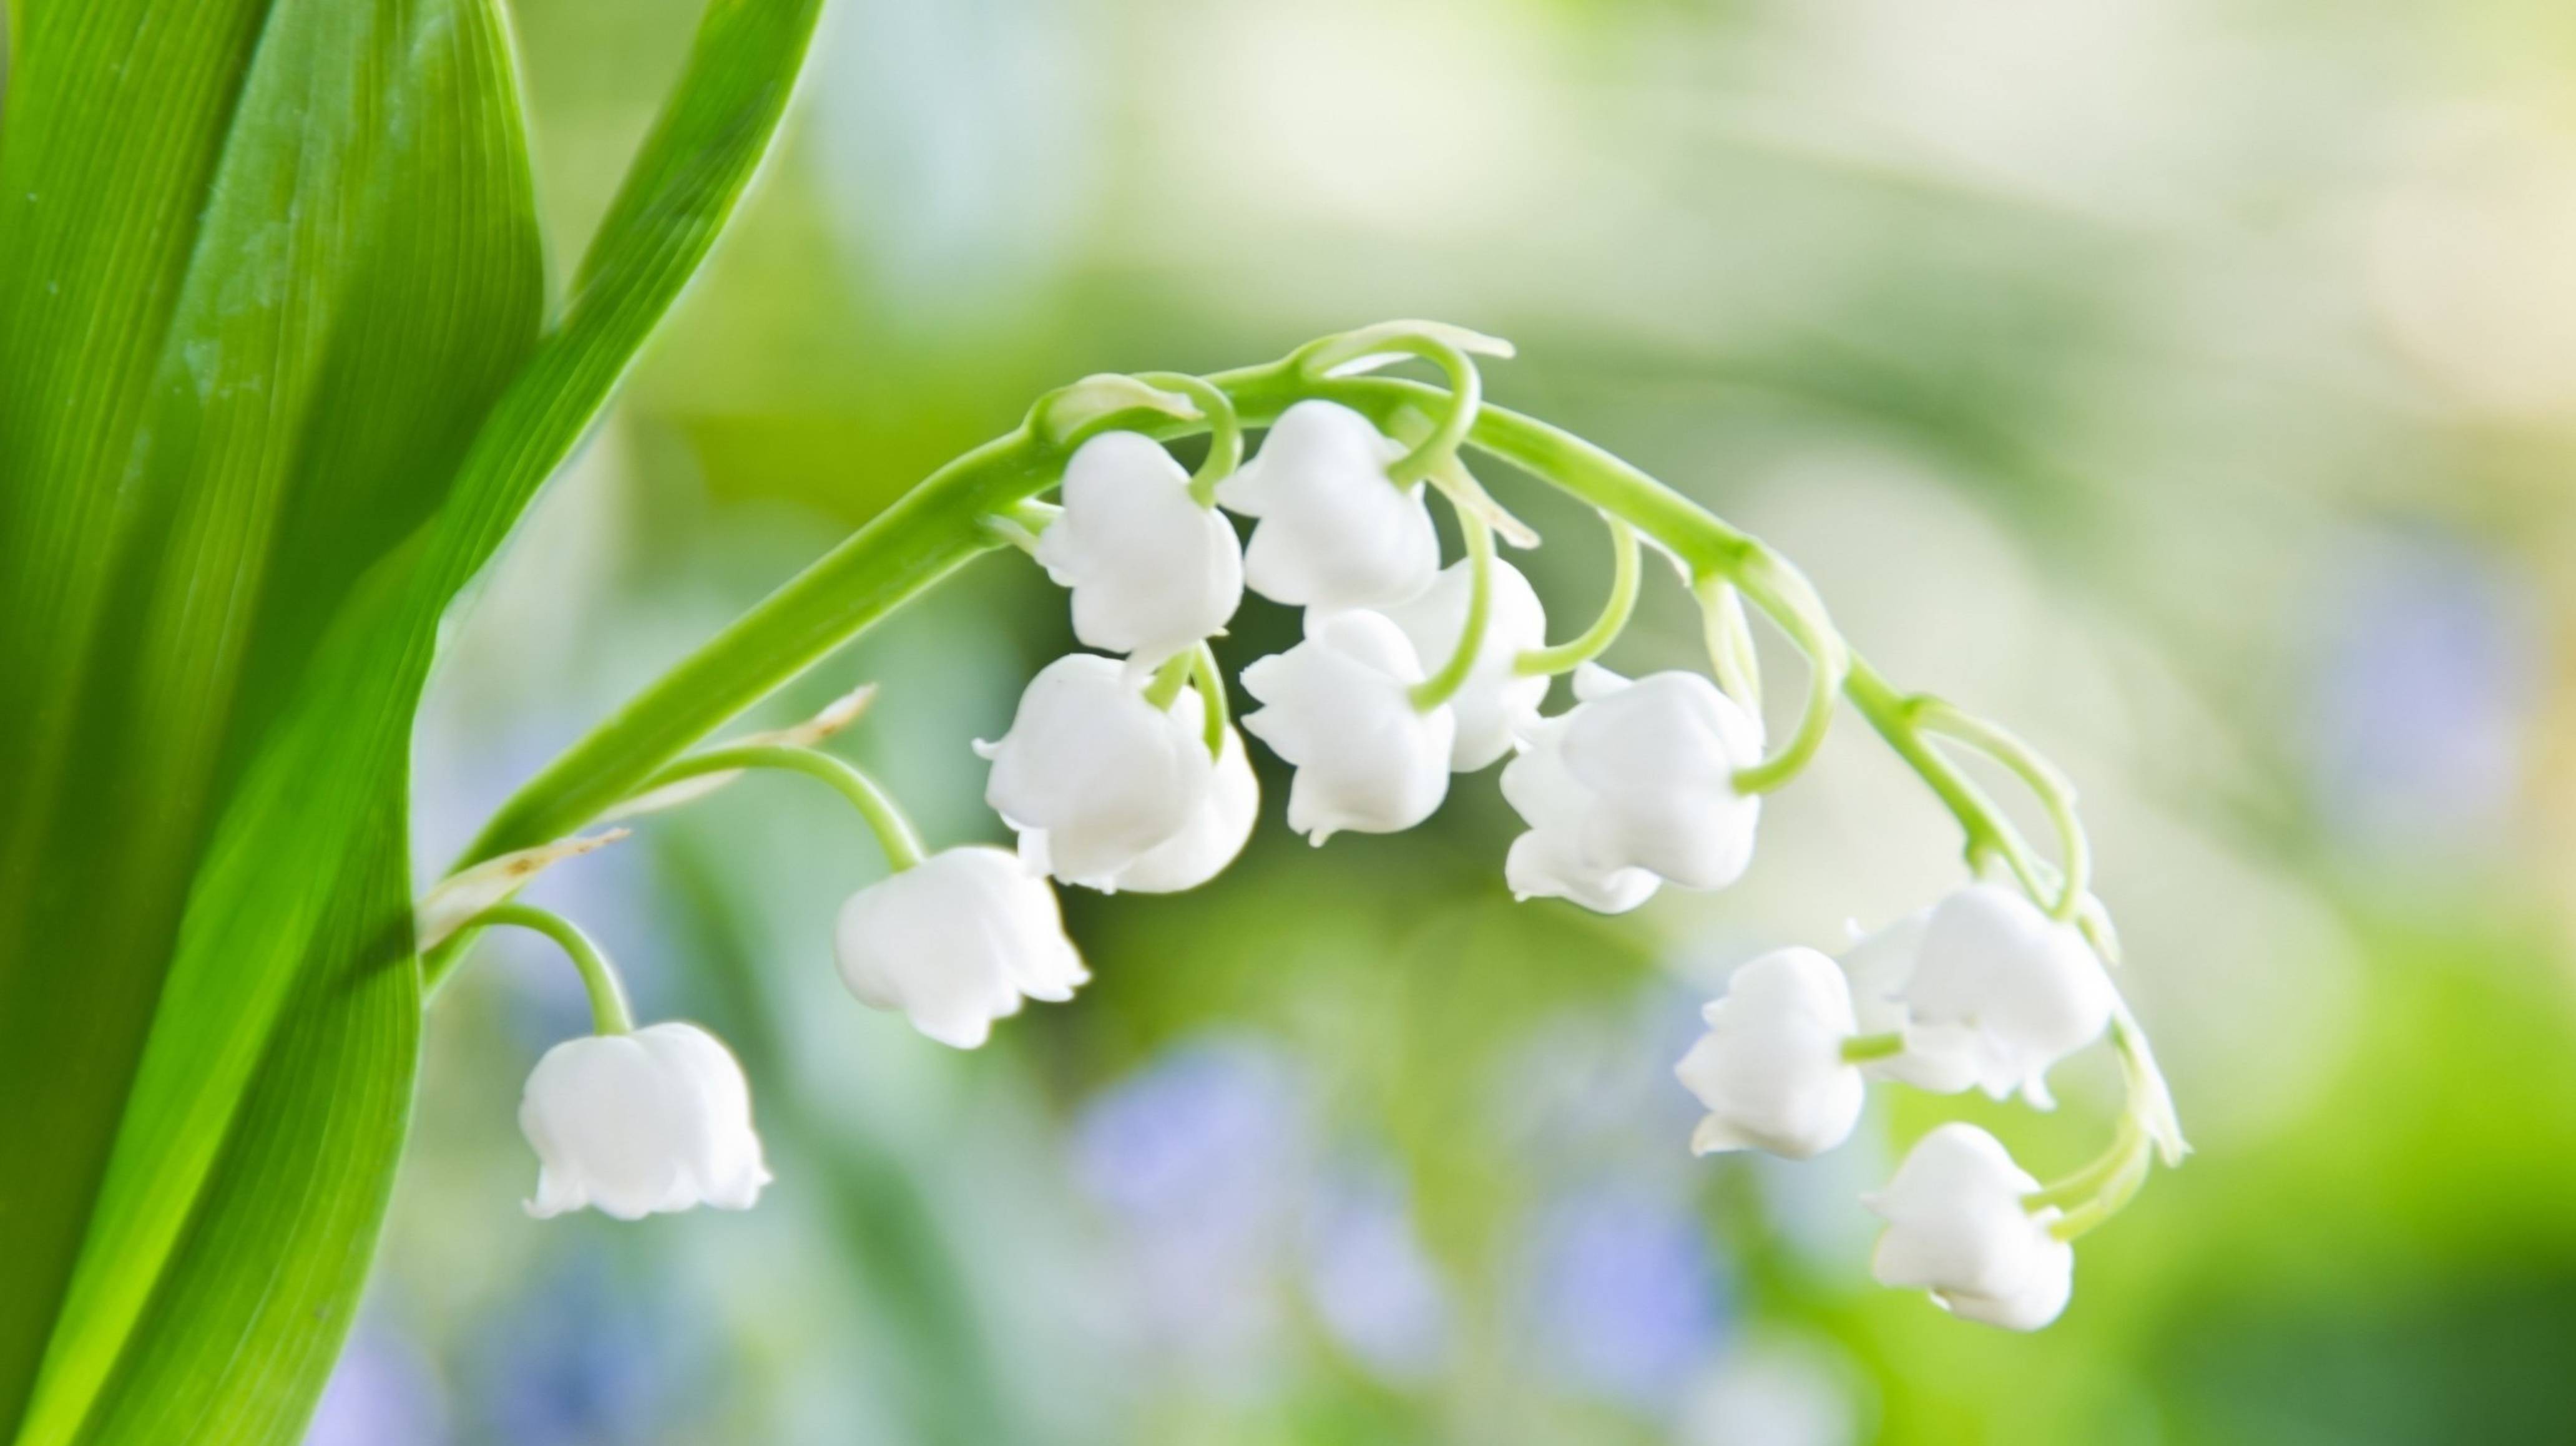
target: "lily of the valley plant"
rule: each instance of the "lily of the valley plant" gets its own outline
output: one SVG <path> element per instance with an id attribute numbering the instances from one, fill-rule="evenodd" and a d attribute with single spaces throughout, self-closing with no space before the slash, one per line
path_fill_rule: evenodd
<path id="1" fill-rule="evenodd" d="M 1339 832 L 1401 833 L 1432 816 L 1460 776 L 1492 770 L 1526 830 L 1494 845 L 1498 888 L 1609 914 L 1638 909 L 1664 888 L 1719 890 L 1742 877 L 1755 852 L 1763 797 L 1798 780 L 1847 701 L 1956 817 L 1967 867 L 1957 889 L 1834 957 L 1792 946 L 1741 966 L 1676 1073 L 1708 1111 L 1688 1147 L 1814 1157 L 1851 1136 L 1872 1083 L 2053 1106 L 2047 1075 L 2066 1057 L 2106 1041 L 2125 1066 L 2126 1102 L 2097 1161 L 2043 1184 L 1980 1128 L 1952 1123 L 1927 1134 L 1866 1206 L 1886 1221 L 1875 1274 L 1977 1322 L 2028 1330 L 2055 1320 L 2071 1298 L 2074 1240 L 2123 1207 L 2157 1158 L 2176 1163 L 2185 1148 L 2146 1039 L 2109 977 L 2117 951 L 2066 780 L 2012 734 L 1929 695 L 1899 691 L 1852 652 L 1799 572 L 1767 548 L 1587 441 L 1483 402 L 1475 356 L 1510 356 L 1507 344 L 1441 323 L 1395 322 L 1320 339 L 1273 363 L 1210 375 L 1095 375 L 1040 399 L 1019 429 L 958 459 L 705 646 L 521 789 L 419 914 L 432 987 L 492 925 L 534 927 L 560 942 L 589 983 L 596 1033 L 550 1051 L 529 1080 L 521 1120 L 542 1167 L 528 1209 L 543 1216 L 589 1204 L 614 1215 L 752 1205 L 767 1178 L 740 1068 L 711 1036 L 682 1022 L 633 1027 L 611 963 L 569 922 L 508 899 L 535 870 L 598 839 L 577 829 L 681 806 L 756 767 L 798 771 L 839 791 L 874 835 L 891 872 L 850 895 L 834 932 L 840 977 L 861 1004 L 901 1012 L 930 1040 L 972 1049 L 1029 1000 L 1065 1003 L 1091 975 L 1061 926 L 1056 887 L 1157 893 L 1208 884 L 1242 849 L 1261 809 L 1244 733 L 1294 768 L 1284 818 L 1319 847 Z M 1017 844 L 924 843 L 880 783 L 817 745 L 856 715 L 864 693 L 802 728 L 687 752 L 689 745 L 977 551 L 1016 545 L 1065 588 L 1078 650 L 1037 671 L 1002 737 L 970 744 L 989 764 L 985 798 Z M 1599 512 L 1615 567 L 1599 614 L 1554 644 L 1546 606 L 1497 548 L 1538 542 L 1470 473 L 1471 452 L 1560 489 Z M 1701 605 L 1711 668 L 1623 678 L 1595 663 L 1629 622 L 1651 546 Z M 1784 740 L 1766 739 L 1748 603 L 1806 656 L 1804 711 Z M 1301 642 L 1228 673 L 1214 647 L 1247 589 L 1305 611 Z M 1954 750 L 1986 756 L 2035 792 L 2059 833 L 2052 857 L 2035 850 L 1960 766 Z M 1443 567 L 1434 504 L 1451 512 L 1464 554 Z M 1163 444 L 1203 432 L 1206 460 L 1187 473 Z M 1441 386 L 1383 374 L 1414 359 L 1432 364 Z M 1259 706 L 1233 716 L 1234 685 Z M 1548 711 L 1557 676 L 1572 699 Z"/>

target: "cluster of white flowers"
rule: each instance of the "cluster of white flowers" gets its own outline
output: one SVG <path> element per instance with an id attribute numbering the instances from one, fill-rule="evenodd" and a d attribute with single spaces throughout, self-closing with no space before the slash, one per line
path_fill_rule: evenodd
<path id="1" fill-rule="evenodd" d="M 973 746 L 990 765 L 984 797 L 1018 841 L 927 853 L 874 781 L 811 746 L 855 715 L 861 694 L 806 726 L 682 759 L 627 802 L 622 814 L 673 805 L 764 765 L 800 769 L 840 788 L 870 821 L 892 868 L 844 904 L 833 943 L 849 991 L 945 1045 L 974 1049 L 1028 1000 L 1065 1002 L 1090 975 L 1062 923 L 1055 887 L 1167 893 L 1210 881 L 1244 848 L 1261 802 L 1242 733 L 1258 738 L 1292 769 L 1286 821 L 1319 846 L 1337 832 L 1402 832 L 1439 810 L 1455 776 L 1501 763 L 1501 794 L 1526 825 L 1501 860 L 1510 891 L 1614 914 L 1639 908 L 1664 885 L 1707 891 L 1735 884 L 1751 865 L 1763 794 L 1804 768 L 1854 664 L 1795 571 L 1738 538 L 1739 565 L 1685 570 L 1709 621 L 1712 671 L 1619 676 L 1591 662 L 1618 634 L 1634 601 L 1639 537 L 1605 505 L 1620 568 L 1599 623 L 1554 648 L 1540 597 L 1493 544 L 1537 540 L 1493 504 L 1456 456 L 1481 397 L 1464 351 L 1508 349 L 1450 329 L 1402 324 L 1328 340 L 1291 358 L 1309 381 L 1348 378 L 1404 353 L 1436 360 L 1450 373 L 1449 410 L 1410 448 L 1357 408 L 1311 397 L 1285 405 L 1248 461 L 1227 395 L 1202 378 L 1168 378 L 1199 412 L 1145 378 L 1092 378 L 1089 417 L 1142 404 L 1208 421 L 1214 440 L 1196 477 L 1144 432 L 1097 430 L 1065 458 L 1060 507 L 1027 506 L 994 523 L 1069 591 L 1075 651 L 1037 671 L 1000 738 Z M 2104 967 L 2111 935 L 2085 885 L 2086 854 L 2063 779 L 2010 736 L 1929 698 L 1896 698 L 1875 682 L 1877 722 L 1928 780 L 1944 766 L 1920 740 L 1935 733 L 1987 752 L 2038 790 L 2066 844 L 2056 879 L 1964 783 L 1940 785 L 1969 834 L 1972 861 L 2008 864 L 2017 886 L 1978 881 L 1832 957 L 1795 946 L 1742 965 L 1675 1073 L 1708 1111 L 1689 1142 L 1697 1154 L 1753 1148 L 1800 1160 L 1839 1146 L 1856 1130 L 1872 1080 L 2053 1108 L 2046 1077 L 2057 1062 L 2109 1035 L 2120 1052 L 2130 1096 L 2115 1145 L 2098 1163 L 2044 1187 L 1982 1129 L 1951 1123 L 1924 1137 L 1867 1206 L 1887 1221 L 1874 1272 L 1967 1318 L 2023 1330 L 2054 1320 L 2070 1299 L 2074 1237 L 2126 1202 L 2157 1152 L 2170 1164 L 2183 1150 L 2161 1080 Z M 522 1123 L 544 1162 L 536 1213 L 595 1206 L 620 1217 L 705 1204 L 746 1207 L 766 1180 L 740 1069 L 710 1035 L 682 1023 L 631 1031 L 606 963 L 570 926 L 506 905 L 483 917 L 554 932 L 590 977 L 601 1033 L 551 1051 L 530 1079 Z M 1811 658 L 1809 708 L 1785 745 L 1768 757 L 1742 597 L 1754 597 Z M 1259 705 L 1236 723 L 1210 640 L 1223 635 L 1248 589 L 1303 612 L 1298 643 L 1241 669 L 1241 688 Z M 566 850 L 469 869 L 422 911 L 445 932 Z M 1466 554 L 1444 568 L 1427 495 L 1437 489 L 1455 511 Z M 1543 713 L 1553 676 L 1571 672 L 1571 707 Z M 1426 420 L 1398 409 L 1388 426 L 1400 433 Z"/>
<path id="2" fill-rule="evenodd" d="M 2036 1108 L 2052 1107 L 2044 1076 L 2054 1064 L 2102 1037 L 2112 1024 L 2117 998 L 2101 961 L 2076 927 L 2051 917 L 2012 887 L 1976 882 L 1855 945 L 1840 964 L 1812 949 L 1792 946 L 1738 967 L 1724 997 L 1705 1006 L 1706 1031 L 1675 1068 L 1679 1079 L 1709 1111 L 1691 1141 L 1697 1152 L 1755 1148 L 1802 1160 L 1838 1146 L 1850 1135 L 1861 1113 L 1866 1081 L 1875 1077 L 1945 1094 L 1980 1087 L 1999 1100 L 2017 1091 Z M 2054 1232 L 2063 1214 L 1988 1132 L 1953 1123 L 1927 1134 L 1869 1206 L 1889 1222 L 1874 1264 L 1883 1284 L 1928 1289 L 1936 1301 L 1964 1317 L 2027 1331 L 2053 1321 L 2070 1297 L 2073 1253 Z"/>

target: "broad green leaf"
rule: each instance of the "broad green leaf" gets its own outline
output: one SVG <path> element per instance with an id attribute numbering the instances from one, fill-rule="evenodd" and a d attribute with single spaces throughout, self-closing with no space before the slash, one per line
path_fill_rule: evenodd
<path id="1" fill-rule="evenodd" d="M 771 139 L 808 40 L 818 0 L 716 0 L 684 78 L 591 251 L 564 322 L 527 352 L 534 294 L 523 153 L 500 21 L 488 2 L 278 0 L 265 14 L 203 195 L 205 222 L 176 290 L 160 395 L 135 428 L 139 457 L 239 469 L 236 495 L 272 508 L 161 567 L 181 590 L 236 589 L 250 553 L 286 558 L 251 595 L 283 604 L 223 635 L 219 669 L 168 631 L 189 613 L 139 608 L 129 635 L 229 690 L 222 745 L 201 758 L 207 796 L 181 842 L 159 841 L 193 877 L 176 943 L 137 929 L 132 970 L 160 990 L 147 1049 L 119 1130 L 120 1080 L 103 1080 L 87 1111 L 63 1111 L 66 1138 L 114 1137 L 115 1157 L 93 1211 L 70 1189 L 38 1202 L 87 1238 L 20 1441 L 291 1440 L 320 1390 L 363 1280 L 407 1120 L 419 1011 L 404 849 L 407 736 L 443 610 L 574 445 L 719 233 Z M 10 937 L 9 1002 L 84 1004 L 85 981 L 34 967 L 42 931 Z M 76 23 L 37 15 L 22 33 L 19 78 L 50 76 L 49 58 L 114 54 Z M 42 492 L 0 547 L 38 556 L 34 520 L 82 510 L 51 495 L 99 486 L 29 470 Z M 133 672 L 133 662 L 13 637 L 9 645 L 70 675 Z M 48 876 L 30 894 L 89 882 L 37 848 Z M 483 373 L 438 350 L 447 338 L 482 340 Z M 57 364 L 43 349 L 87 336 L 69 328 L 26 347 L 34 371 Z M 63 565 L 65 597 L 117 564 Z M 264 420 L 222 446 L 225 403 Z M 124 39 L 150 31 L 152 4 L 125 4 Z M 0 178 L 21 162 L 16 92 Z M 66 827 L 10 816 L 8 841 Z M 42 1331 L 50 1295 L 7 1325 Z M 243 351 L 232 327 L 276 339 L 271 352 Z M 141 812 L 112 816 L 119 830 L 149 831 Z M 0 312 L 0 376 L 13 361 Z"/>
<path id="2" fill-rule="evenodd" d="M 5 650 L 39 701 L 21 733 L 31 781 L 7 818 L 0 923 L 7 961 L 0 1094 L 31 1102 L 22 1157 L 46 1163 L 5 1183 L 17 1280 L 0 1297 L 0 1407 L 15 1415 L 41 1348 L 63 1383 L 27 1423 L 31 1440 L 67 1431 L 149 1280 L 194 1178 L 139 1168 L 125 1137 L 179 1126 L 128 1101 L 144 1040 L 201 1026 L 184 1008 L 161 1007 L 173 944 L 208 830 L 302 671 L 319 631 L 363 570 L 435 510 L 479 418 L 533 340 L 542 294 L 524 154 L 498 19 L 487 6 L 438 0 L 359 6 L 304 0 L 260 4 L 36 3 L 24 15 L 0 154 L 0 192 L 19 201 L 0 236 L 0 365 L 10 514 L 0 553 L 25 568 Z M 221 1140 L 222 1113 L 188 1134 L 190 1149 Z M 310 798 L 315 816 L 369 799 Z M 163 1094 L 197 1092 L 164 1071 Z M 222 1041 L 257 1051 L 258 1030 Z"/>

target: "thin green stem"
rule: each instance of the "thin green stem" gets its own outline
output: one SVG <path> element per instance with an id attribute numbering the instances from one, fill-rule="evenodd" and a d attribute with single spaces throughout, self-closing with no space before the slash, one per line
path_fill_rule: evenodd
<path id="1" fill-rule="evenodd" d="M 985 526 L 994 538 L 1032 556 L 1036 555 L 1040 537 L 1062 514 L 1062 507 L 1029 498 L 998 509 L 985 518 Z"/>
<path id="2" fill-rule="evenodd" d="M 696 776 L 755 768 L 778 769 L 806 774 L 829 784 L 856 808 L 877 840 L 891 870 L 898 872 L 920 863 L 926 853 L 917 831 L 883 787 L 862 770 L 833 754 L 787 744 L 743 744 L 716 748 L 679 759 L 652 776 L 638 792 L 649 792 Z"/>
<path id="3" fill-rule="evenodd" d="M 1169 710 L 1189 680 L 1196 663 L 1195 657 L 1188 651 L 1171 656 L 1157 667 L 1144 693 L 1145 701 L 1159 711 Z"/>
<path id="4" fill-rule="evenodd" d="M 1453 508 L 1464 540 L 1470 565 L 1470 588 L 1468 605 L 1458 640 L 1441 669 L 1411 689 L 1411 700 L 1416 710 L 1427 713 L 1446 704 L 1468 680 L 1483 649 L 1491 612 L 1494 541 L 1491 528 L 1482 517 L 1463 505 Z"/>
<path id="5" fill-rule="evenodd" d="M 1853 662 L 1847 646 L 1825 617 L 1822 605 L 1801 573 L 1768 549 L 1758 549 L 1727 578 L 1776 622 L 1808 657 L 1809 698 L 1788 743 L 1771 758 L 1736 773 L 1734 781 L 1738 791 L 1751 795 L 1776 790 L 1797 777 L 1822 745 Z"/>
<path id="6" fill-rule="evenodd" d="M 1615 513 L 1602 513 L 1610 535 L 1614 568 L 1609 596 L 1597 618 L 1582 634 L 1564 643 L 1523 652 L 1515 661 L 1515 671 L 1524 676 L 1550 676 L 1570 671 L 1598 657 L 1622 634 L 1632 615 L 1640 592 L 1642 572 L 1641 546 L 1636 529 Z"/>
<path id="7" fill-rule="evenodd" d="M 1428 478 L 1444 461 L 1453 458 L 1470 435 L 1482 406 L 1481 374 L 1467 352 L 1444 335 L 1403 329 L 1396 327 L 1366 329 L 1324 341 L 1294 357 L 1309 380 L 1323 381 L 1337 368 L 1365 357 L 1394 353 L 1428 359 L 1444 373 L 1449 385 L 1436 414 L 1439 419 L 1431 432 L 1387 468 L 1390 479 L 1402 486 Z"/>
<path id="8" fill-rule="evenodd" d="M 1759 661 L 1739 589 L 1722 580 L 1710 580 L 1696 590 L 1701 604 L 1704 643 L 1710 656 L 1712 670 L 1722 688 L 1757 718 L 1762 709 L 1762 681 Z"/>
<path id="9" fill-rule="evenodd" d="M 581 973 L 597 1034 L 608 1035 L 630 1033 L 634 1022 L 618 975 L 602 950 L 580 928 L 560 915 L 526 904 L 513 902 L 497 905 L 478 914 L 459 931 L 460 935 L 494 926 L 517 926 L 541 933 L 561 947 Z"/>
<path id="10" fill-rule="evenodd" d="M 1845 1039 L 1841 1047 L 1841 1057 L 1846 1063 L 1858 1064 L 1902 1054 L 1906 1047 L 1906 1038 L 1900 1030 L 1877 1034 L 1852 1036 Z"/>
<path id="11" fill-rule="evenodd" d="M 2074 786 L 2056 767 L 2018 737 L 1943 700 L 1929 696 L 1918 699 L 1913 710 L 1919 727 L 1967 745 L 1992 758 L 2024 782 L 2043 805 L 2061 842 L 2060 890 L 2051 912 L 2061 921 L 2075 920 L 2089 887 L 2090 865 L 2089 839 L 2076 811 Z"/>
<path id="12" fill-rule="evenodd" d="M 1240 467 L 1244 453 L 1243 428 L 1229 395 L 1203 378 L 1185 373 L 1150 372 L 1138 374 L 1140 380 L 1189 396 L 1209 422 L 1210 441 L 1206 456 L 1190 481 L 1191 496 L 1203 508 L 1214 507 L 1216 486 Z"/>
<path id="13" fill-rule="evenodd" d="M 1230 722 L 1230 706 L 1224 677 L 1211 647 L 1204 640 L 1192 650 L 1192 671 L 1202 700 L 1205 742 L 1212 758 L 1222 758 Z"/>

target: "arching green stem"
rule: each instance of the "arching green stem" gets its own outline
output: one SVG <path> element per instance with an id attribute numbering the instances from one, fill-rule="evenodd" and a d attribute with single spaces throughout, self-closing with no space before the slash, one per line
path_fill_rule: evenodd
<path id="1" fill-rule="evenodd" d="M 891 869 L 898 872 L 918 864 L 926 854 L 918 834 L 892 798 L 871 776 L 839 757 L 813 749 L 777 744 L 748 744 L 715 748 L 677 760 L 654 775 L 639 792 L 647 792 L 705 774 L 759 768 L 778 769 L 806 774 L 830 785 L 857 809 L 877 841 Z"/>
<path id="2" fill-rule="evenodd" d="M 1471 579 L 1468 605 L 1459 639 L 1441 669 L 1411 689 L 1411 700 L 1417 711 L 1429 712 L 1447 703 L 1465 683 L 1481 654 L 1490 618 L 1494 543 L 1491 529 L 1480 515 L 1461 505 L 1454 510 L 1467 550 Z"/>
<path id="3" fill-rule="evenodd" d="M 1581 634 L 1565 643 L 1523 652 L 1514 663 L 1515 671 L 1524 676 L 1546 676 L 1568 672 L 1600 656 L 1623 632 L 1634 611 L 1641 585 L 1641 547 L 1635 527 L 1613 513 L 1602 513 L 1612 544 L 1613 572 L 1609 596 L 1595 621 Z"/>
<path id="4" fill-rule="evenodd" d="M 1915 698 L 1911 708 L 1919 727 L 1967 745 L 1995 760 L 2025 783 L 2042 804 L 2061 840 L 2061 884 L 2051 913 L 2060 920 L 2075 920 L 2089 886 L 2090 854 L 2088 837 L 2076 810 L 2073 784 L 2055 766 L 2016 736 L 1937 697 L 1926 695 Z"/>
<path id="5" fill-rule="evenodd" d="M 1190 397 L 1208 421 L 1210 440 L 1206 455 L 1190 482 L 1191 496 L 1203 508 L 1214 507 L 1216 486 L 1240 467 L 1244 453 L 1243 428 L 1229 395 L 1204 379 L 1186 373 L 1152 372 L 1138 374 L 1140 380 Z"/>
<path id="6" fill-rule="evenodd" d="M 1762 682 L 1759 660 L 1739 589 L 1724 581 L 1709 581 L 1696 589 L 1701 606 L 1704 641 L 1710 656 L 1712 669 L 1722 689 L 1758 718 L 1762 707 Z"/>
<path id="7" fill-rule="evenodd" d="M 1320 382 L 1354 363 L 1367 363 L 1393 354 L 1418 357 L 1434 363 L 1449 382 L 1433 431 L 1387 468 L 1390 479 L 1403 486 L 1429 477 L 1446 460 L 1454 457 L 1470 435 L 1482 405 L 1481 374 L 1458 340 L 1474 335 L 1443 327 L 1423 327 L 1410 323 L 1392 323 L 1324 339 L 1291 356 L 1303 376 Z M 1494 342 L 1489 348 L 1509 356 L 1509 346 Z"/>
<path id="8" fill-rule="evenodd" d="M 1191 651 L 1192 671 L 1202 700 L 1204 720 L 1204 740 L 1212 758 L 1221 758 L 1230 724 L 1230 706 L 1224 677 L 1211 647 L 1203 640 Z"/>
<path id="9" fill-rule="evenodd" d="M 547 910 L 511 901 L 479 913 L 459 933 L 497 926 L 515 926 L 541 933 L 561 947 L 579 970 L 587 993 L 596 1033 L 607 1035 L 630 1033 L 634 1022 L 618 975 L 604 953 L 585 932 L 568 920 Z"/>
<path id="10" fill-rule="evenodd" d="M 1796 569 L 1765 549 L 1752 554 L 1729 579 L 1780 626 L 1806 655 L 1810 672 L 1807 703 L 1788 743 L 1771 757 L 1736 774 L 1735 787 L 1745 794 L 1773 791 L 1795 778 L 1816 753 L 1830 727 L 1835 703 L 1842 692 L 1852 663 L 1848 647 L 1832 627 L 1810 585 Z"/>

